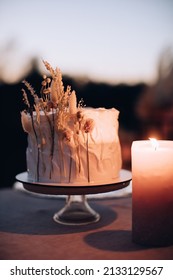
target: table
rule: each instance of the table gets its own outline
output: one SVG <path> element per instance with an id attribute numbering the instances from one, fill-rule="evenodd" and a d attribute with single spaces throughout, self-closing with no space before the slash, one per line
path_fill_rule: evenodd
<path id="1" fill-rule="evenodd" d="M 45 196 L 30 193 L 12 188 L 5 188 L 0 190 L 0 259 L 3 260 L 89 260 L 134 260 L 132 259 L 141 260 L 145 259 L 148 260 L 173 260 L 173 246 L 153 248 L 151 247 L 146 247 L 133 243 L 131 239 L 131 220 L 132 204 L 131 193 L 121 196 L 108 196 L 102 197 L 92 196 L 88 197 L 88 201 L 92 208 L 101 214 L 101 218 L 99 222 L 83 226 L 70 226 L 58 224 L 54 222 L 52 216 L 57 210 L 61 209 L 64 204 L 65 197 Z"/>

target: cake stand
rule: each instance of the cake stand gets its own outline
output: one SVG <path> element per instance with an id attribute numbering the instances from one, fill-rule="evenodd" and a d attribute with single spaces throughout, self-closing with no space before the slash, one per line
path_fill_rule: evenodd
<path id="1" fill-rule="evenodd" d="M 100 214 L 94 211 L 90 206 L 87 201 L 86 194 L 93 194 L 109 192 L 118 190 L 124 188 L 128 186 L 131 180 L 131 172 L 127 170 L 123 169 L 120 172 L 120 176 L 114 180 L 97 183 L 85 183 L 81 184 L 77 183 L 49 183 L 35 182 L 28 179 L 28 173 L 26 172 L 21 173 L 16 176 L 16 179 L 23 184 L 23 186 L 27 191 L 41 194 L 50 195 L 68 195 L 66 200 L 65 205 L 61 210 L 54 214 L 53 218 L 55 222 L 67 225 L 84 225 L 96 222 L 100 220 Z"/>

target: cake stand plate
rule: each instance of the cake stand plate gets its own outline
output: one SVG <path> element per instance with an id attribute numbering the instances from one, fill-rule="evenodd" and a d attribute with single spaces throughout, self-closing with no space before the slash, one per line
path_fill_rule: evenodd
<path id="1" fill-rule="evenodd" d="M 91 223 L 96 222 L 100 219 L 100 215 L 93 210 L 89 205 L 86 198 L 86 194 L 92 194 L 109 192 L 117 190 L 124 188 L 128 186 L 132 178 L 131 172 L 127 170 L 123 169 L 120 172 L 120 176 L 114 180 L 96 183 L 92 182 L 79 184 L 81 183 L 49 183 L 35 182 L 28 179 L 28 173 L 24 172 L 17 175 L 16 178 L 19 182 L 23 183 L 23 186 L 27 191 L 37 193 L 51 195 L 67 195 L 67 199 L 65 205 L 61 210 L 54 214 L 53 218 L 55 222 L 68 225 L 83 225 Z"/>

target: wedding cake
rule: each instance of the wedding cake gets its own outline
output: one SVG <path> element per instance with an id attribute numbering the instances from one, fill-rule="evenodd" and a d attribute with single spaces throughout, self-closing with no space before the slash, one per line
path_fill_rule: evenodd
<path id="1" fill-rule="evenodd" d="M 118 133 L 119 123 L 118 121 L 119 111 L 114 108 L 110 109 L 100 108 L 91 108 L 83 106 L 82 99 L 77 105 L 77 100 L 75 91 L 71 91 L 70 85 L 65 90 L 63 85 L 61 72 L 58 68 L 53 69 L 48 62 L 43 61 L 51 77 L 43 76 L 42 86 L 40 96 L 37 95 L 31 85 L 25 80 L 24 83 L 26 89 L 22 89 L 24 102 L 27 108 L 21 112 L 21 120 L 24 131 L 28 133 L 28 144 L 26 152 L 28 179 L 33 182 L 54 183 L 79 184 L 92 183 L 111 182 L 118 177 L 122 162 L 121 155 L 121 150 Z M 28 98 L 28 93 L 33 100 L 33 104 L 31 104 L 31 98 Z"/>

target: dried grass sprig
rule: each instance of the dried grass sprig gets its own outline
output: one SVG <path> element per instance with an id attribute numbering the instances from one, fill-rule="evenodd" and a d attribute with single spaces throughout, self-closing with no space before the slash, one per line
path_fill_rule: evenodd
<path id="1" fill-rule="evenodd" d="M 82 97 L 78 103 L 78 109 L 80 109 L 87 106 L 86 105 L 85 103 L 84 105 L 84 101 Z"/>
<path id="2" fill-rule="evenodd" d="M 90 182 L 90 166 L 89 162 L 90 164 L 89 157 L 89 146 L 88 137 L 88 133 L 87 133 L 86 148 L 86 152 L 87 160 L 86 158 L 87 162 L 87 172 L 88 182 Z"/>
<path id="3" fill-rule="evenodd" d="M 28 109 L 30 108 L 30 104 L 28 99 L 26 91 L 23 89 L 21 90 L 23 94 L 23 100 L 25 105 L 27 105 Z"/>
<path id="4" fill-rule="evenodd" d="M 50 115 L 48 115 L 46 110 L 43 110 L 44 113 L 49 125 L 51 137 L 51 145 L 50 152 L 51 166 L 49 176 L 50 180 L 51 179 L 53 167 L 52 160 L 53 160 L 54 150 L 55 145 L 54 144 L 55 138 L 54 140 L 55 136 L 54 128 L 55 126 L 55 122 L 53 108 L 52 111 L 52 122 L 51 124 L 51 120 L 49 116 Z"/>
<path id="5" fill-rule="evenodd" d="M 28 81 L 24 80 L 22 82 L 26 87 L 32 96 L 33 96 L 35 104 L 37 104 L 39 100 L 39 98 L 34 89 Z"/>
<path id="6" fill-rule="evenodd" d="M 36 154 L 37 158 L 37 162 L 36 175 L 36 180 L 39 181 L 39 159 L 40 149 L 40 145 L 38 140 L 38 136 L 36 131 L 34 122 L 33 113 L 32 109 L 31 108 L 30 115 L 31 113 L 31 118 L 32 126 L 36 141 L 37 145 L 37 156 Z"/>
<path id="7" fill-rule="evenodd" d="M 47 102 L 50 101 L 51 87 L 50 88 L 51 80 L 51 79 L 45 75 L 43 75 L 43 80 L 41 84 L 42 84 L 42 86 L 40 92 L 41 96 L 43 100 L 43 101 Z"/>
<path id="8" fill-rule="evenodd" d="M 53 79 L 55 75 L 55 72 L 51 65 L 46 61 L 44 60 L 42 60 L 46 68 L 50 73 L 52 77 Z"/>
<path id="9" fill-rule="evenodd" d="M 57 100 L 58 105 L 60 103 L 61 105 L 62 100 L 63 102 L 64 92 L 64 88 L 62 80 L 62 76 L 61 72 L 59 68 L 56 68 L 55 71 L 54 84 L 55 82 L 56 89 L 55 93 L 56 93 L 58 101 Z"/>
<path id="10" fill-rule="evenodd" d="M 36 112 L 36 120 L 38 125 L 40 125 L 40 113 L 39 106 L 38 105 L 34 105 L 34 108 Z"/>

